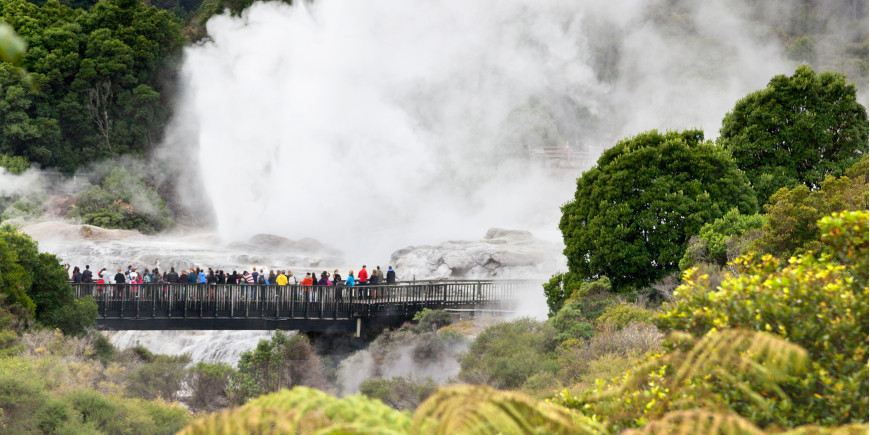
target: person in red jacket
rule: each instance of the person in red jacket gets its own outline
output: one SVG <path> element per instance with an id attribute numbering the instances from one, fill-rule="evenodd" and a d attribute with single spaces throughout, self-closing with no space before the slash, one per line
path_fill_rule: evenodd
<path id="1" fill-rule="evenodd" d="M 362 284 L 366 284 L 368 279 L 368 273 L 366 269 L 366 265 L 363 265 L 361 270 L 358 272 L 358 276 L 357 277 L 361 285 Z"/>

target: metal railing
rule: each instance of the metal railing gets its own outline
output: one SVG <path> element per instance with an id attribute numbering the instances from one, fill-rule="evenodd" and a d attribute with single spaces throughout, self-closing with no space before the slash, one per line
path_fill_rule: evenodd
<path id="1" fill-rule="evenodd" d="M 352 287 L 338 286 L 191 284 L 73 284 L 77 297 L 92 296 L 98 304 L 98 318 L 170 319 L 175 318 L 233 318 L 244 319 L 257 318 L 280 319 L 346 319 L 382 316 L 409 316 L 422 309 L 477 308 L 505 309 L 526 290 L 539 291 L 539 283 L 526 281 L 418 281 L 393 285 L 361 285 Z"/>

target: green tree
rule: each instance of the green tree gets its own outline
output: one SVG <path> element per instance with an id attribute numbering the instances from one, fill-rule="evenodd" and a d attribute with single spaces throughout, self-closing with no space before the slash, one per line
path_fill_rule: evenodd
<path id="1" fill-rule="evenodd" d="M 718 144 L 730 150 L 741 170 L 745 171 L 758 195 L 759 203 L 766 203 L 772 194 L 782 187 L 793 187 L 801 183 L 814 191 L 828 175 L 839 176 L 868 152 L 868 119 L 866 109 L 856 101 L 856 89 L 842 73 L 825 72 L 817 75 L 810 67 L 803 65 L 790 77 L 780 75 L 771 79 L 767 88 L 753 93 L 738 101 L 733 110 L 726 115 L 723 121 Z"/>
<path id="2" fill-rule="evenodd" d="M 584 280 L 607 276 L 616 290 L 622 291 L 646 286 L 676 270 L 689 240 L 704 224 L 722 216 L 735 206 L 742 213 L 751 214 L 757 210 L 757 202 L 753 191 L 727 151 L 703 140 L 702 131 L 690 130 L 662 134 L 652 131 L 622 141 L 604 152 L 594 167 L 583 173 L 578 180 L 574 200 L 563 206 L 560 226 L 566 246 L 569 270 Z"/>
<path id="3" fill-rule="evenodd" d="M 289 335 L 277 330 L 271 340 L 260 340 L 256 348 L 252 351 L 242 353 L 236 371 L 231 376 L 228 390 L 235 403 L 243 403 L 249 399 L 260 395 L 299 385 L 310 386 L 324 386 L 326 382 L 321 361 L 314 352 L 309 340 L 305 335 L 299 334 Z"/>
<path id="4" fill-rule="evenodd" d="M 216 364 L 212 364 L 200 362 L 190 369 L 187 381 L 191 391 L 191 395 L 187 402 L 189 406 L 196 410 L 207 410 L 211 411 L 225 407 L 230 402 L 226 392 L 230 378 L 233 372 L 233 368 L 228 365 L 220 363 Z"/>
<path id="5" fill-rule="evenodd" d="M 60 260 L 52 254 L 40 253 L 36 242 L 10 225 L 5 225 L 0 228 L 0 285 L 7 296 L 6 302 L 22 308 L 39 323 L 51 327 L 57 327 L 67 334 L 81 334 L 88 327 L 93 325 L 97 314 L 96 303 L 91 299 L 74 300 L 74 292 L 68 281 L 67 273 L 60 264 Z M 6 264 L 10 260 L 15 264 Z"/>

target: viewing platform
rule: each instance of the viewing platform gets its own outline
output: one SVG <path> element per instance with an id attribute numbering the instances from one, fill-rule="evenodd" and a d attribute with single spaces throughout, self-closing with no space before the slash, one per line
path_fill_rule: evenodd
<path id="1" fill-rule="evenodd" d="M 360 285 L 352 287 L 314 286 L 171 284 L 73 284 L 77 298 L 92 296 L 98 304 L 97 329 L 104 330 L 296 330 L 303 332 L 362 334 L 365 328 L 375 325 L 398 325 L 413 318 L 416 313 L 426 308 L 467 312 L 482 311 L 509 312 L 528 295 L 541 291 L 540 282 L 513 280 L 491 281 L 476 280 L 472 281 L 420 281 L 390 285 Z"/>
<path id="2" fill-rule="evenodd" d="M 531 149 L 529 151 L 529 159 L 543 166 L 553 168 L 581 168 L 589 166 L 595 162 L 599 156 L 598 154 L 585 147 L 578 149 L 571 147 L 567 149 L 563 146 L 548 146 Z"/>

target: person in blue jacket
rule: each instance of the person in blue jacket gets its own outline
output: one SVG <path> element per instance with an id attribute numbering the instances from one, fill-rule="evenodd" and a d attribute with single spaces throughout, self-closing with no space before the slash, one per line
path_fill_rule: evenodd
<path id="1" fill-rule="evenodd" d="M 355 297 L 354 296 L 354 292 L 353 288 L 355 284 L 354 273 L 353 269 L 348 272 L 348 276 L 345 282 L 345 286 L 350 287 L 349 292 L 351 298 Z"/>

